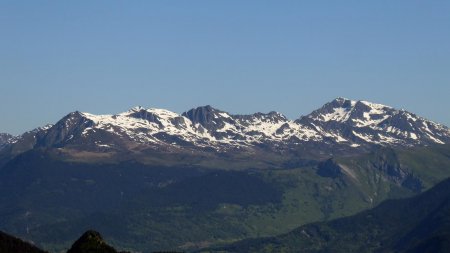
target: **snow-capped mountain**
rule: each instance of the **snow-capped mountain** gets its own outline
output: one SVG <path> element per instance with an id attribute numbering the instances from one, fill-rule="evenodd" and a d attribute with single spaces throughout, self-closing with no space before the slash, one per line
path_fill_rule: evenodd
<path id="1" fill-rule="evenodd" d="M 404 110 L 398 110 L 388 106 L 364 101 L 355 101 L 343 98 L 338 98 L 326 104 L 321 108 L 306 116 L 302 117 L 296 121 L 299 124 L 311 127 L 338 142 L 345 143 L 353 143 L 350 145 L 360 145 L 368 143 L 392 146 L 406 146 L 425 145 L 435 143 L 443 144 L 450 142 L 450 133 L 447 127 L 430 121 Z"/>
<path id="2" fill-rule="evenodd" d="M 319 141 L 323 138 L 317 131 L 308 126 L 303 126 L 288 119 L 283 115 L 277 112 L 263 113 L 257 113 L 250 115 L 233 115 L 208 106 L 204 106 L 187 111 L 181 115 L 164 109 L 146 109 L 142 107 L 136 107 L 126 112 L 114 115 L 96 115 L 88 113 L 76 112 L 71 113 L 58 122 L 45 133 L 40 135 L 39 145 L 46 146 L 61 147 L 67 145 L 81 145 L 92 148 L 130 148 L 148 146 L 160 149 L 203 148 L 218 150 L 233 148 L 251 147 L 262 144 L 280 144 L 303 141 Z"/>
<path id="3" fill-rule="evenodd" d="M 305 140 L 320 140 L 321 136 L 316 132 L 308 127 L 301 127 L 293 121 L 289 120 L 283 115 L 277 112 L 261 113 L 257 113 L 249 115 L 234 115 L 215 109 L 210 106 L 206 106 L 196 108 L 182 114 L 197 126 L 206 129 L 207 133 L 211 135 L 213 140 L 218 143 L 238 145 L 254 145 L 259 143 L 272 142 L 282 142 L 287 141 L 294 137 L 299 137 Z M 290 128 L 293 131 L 285 131 Z"/>
<path id="4" fill-rule="evenodd" d="M 9 143 L 9 142 L 13 137 L 12 135 L 5 133 L 0 133 L 0 149 L 5 145 Z"/>
<path id="5" fill-rule="evenodd" d="M 161 151 L 170 151 L 182 149 L 205 149 L 217 151 L 240 148 L 252 149 L 258 147 L 293 149 L 300 147 L 338 146 L 350 148 L 367 147 L 372 145 L 395 146 L 409 146 L 450 143 L 450 132 L 447 127 L 430 121 L 403 110 L 397 110 L 388 106 L 362 101 L 355 101 L 342 98 L 337 98 L 310 114 L 294 121 L 277 112 L 259 113 L 248 115 L 233 115 L 209 106 L 195 108 L 181 114 L 162 109 L 135 107 L 126 112 L 113 115 L 97 115 L 79 112 L 70 113 L 54 125 L 40 129 L 35 135 L 35 146 L 54 147 L 77 146 L 89 150 L 133 150 L 145 148 L 151 148 Z"/>
<path id="6" fill-rule="evenodd" d="M 51 123 L 42 127 L 39 127 L 27 132 L 17 136 L 13 136 L 8 134 L 4 134 L 5 138 L 4 141 L 0 145 L 0 151 L 4 152 L 5 151 L 11 155 L 16 155 L 33 148 L 37 145 L 37 142 L 41 136 L 45 135 L 48 129 L 52 127 Z"/>

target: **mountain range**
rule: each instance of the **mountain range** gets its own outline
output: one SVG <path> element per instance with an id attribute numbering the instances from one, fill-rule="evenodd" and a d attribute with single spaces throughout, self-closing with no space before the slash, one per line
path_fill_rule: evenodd
<path id="1" fill-rule="evenodd" d="M 114 115 L 97 115 L 79 112 L 70 113 L 54 124 L 43 126 L 18 136 L 0 135 L 0 230 L 36 243 L 43 249 L 53 252 L 67 251 L 75 237 L 91 228 L 101 231 L 114 247 L 130 251 L 188 251 L 223 245 L 250 238 L 274 236 L 287 233 L 300 226 L 316 222 L 326 222 L 373 208 L 387 199 L 410 197 L 429 189 L 450 176 L 450 130 L 445 126 L 433 122 L 406 111 L 374 103 L 338 98 L 305 116 L 292 121 L 276 112 L 235 115 L 207 106 L 199 107 L 180 114 L 161 109 L 147 109 L 139 107 Z"/>
<path id="2" fill-rule="evenodd" d="M 180 114 L 162 109 L 146 109 L 138 106 L 126 112 L 113 115 L 97 115 L 75 111 L 69 114 L 53 125 L 48 125 L 16 137 L 4 134 L 0 136 L 0 147 L 21 146 L 16 153 L 35 147 L 54 147 L 95 152 L 112 153 L 127 151 L 134 153 L 150 150 L 169 152 L 198 151 L 212 151 L 223 152 L 241 150 L 249 151 L 262 150 L 294 150 L 307 147 L 338 151 L 366 150 L 373 145 L 397 147 L 407 147 L 436 144 L 450 143 L 450 130 L 445 126 L 433 122 L 406 111 L 375 103 L 337 98 L 311 113 L 296 120 L 289 120 L 279 112 L 259 113 L 248 115 L 233 115 L 209 106 L 199 107 Z M 32 132 L 33 138 L 28 137 Z"/>

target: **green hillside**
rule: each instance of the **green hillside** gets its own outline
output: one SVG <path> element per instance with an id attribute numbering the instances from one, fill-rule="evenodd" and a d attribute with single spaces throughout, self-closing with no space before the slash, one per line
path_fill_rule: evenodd
<path id="1" fill-rule="evenodd" d="M 450 178 L 416 197 L 405 199 L 385 201 L 374 209 L 362 212 L 356 215 L 327 222 L 314 223 L 302 226 L 286 234 L 274 237 L 246 240 L 227 247 L 202 251 L 203 252 L 324 252 L 439 252 L 448 252 L 450 245 Z"/>
<path id="2" fill-rule="evenodd" d="M 271 168 L 258 169 L 252 166 L 250 161 L 247 169 L 230 167 L 226 170 L 195 165 L 166 166 L 160 165 L 156 166 L 128 161 L 109 163 L 84 163 L 56 159 L 51 150 L 33 150 L 18 156 L 0 169 L 0 229 L 36 242 L 45 249 L 52 251 L 66 250 L 76 236 L 91 228 L 98 229 L 113 246 L 123 249 L 148 251 L 159 250 L 189 250 L 218 245 L 223 245 L 244 239 L 282 234 L 307 223 L 325 221 L 350 215 L 374 207 L 385 199 L 409 197 L 429 188 L 450 175 L 450 149 L 447 145 L 409 150 L 398 150 L 379 148 L 368 154 L 332 158 L 307 162 L 300 166 L 274 161 Z"/>

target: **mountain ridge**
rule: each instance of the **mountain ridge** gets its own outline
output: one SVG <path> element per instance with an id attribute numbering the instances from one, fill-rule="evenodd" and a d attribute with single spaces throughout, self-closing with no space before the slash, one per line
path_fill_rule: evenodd
<path id="1" fill-rule="evenodd" d="M 67 250 L 67 253 L 128 253 L 130 252 L 121 251 L 119 252 L 111 246 L 106 243 L 100 233 L 93 230 L 89 230 L 84 233 L 72 244 L 71 248 Z M 23 241 L 22 239 L 13 236 L 0 231 L 0 252 L 5 253 L 50 253 L 40 249 L 30 242 Z"/>
<path id="2" fill-rule="evenodd" d="M 383 105 L 360 100 L 351 100 L 343 98 L 337 98 L 297 120 L 291 120 L 279 112 L 259 113 L 244 115 L 227 113 L 209 105 L 197 107 L 180 114 L 164 109 L 134 107 L 125 112 L 112 115 L 98 115 L 77 111 L 69 113 L 53 125 L 48 125 L 9 139 L 0 146 L 0 157 L 10 157 L 33 148 L 50 148 L 63 149 L 70 153 L 89 152 L 95 154 L 135 154 L 152 152 L 197 154 L 214 153 L 218 154 L 235 153 L 283 153 L 314 152 L 313 156 L 329 157 L 334 155 L 352 152 L 361 153 L 369 151 L 378 146 L 397 147 L 411 147 L 450 143 L 450 132 L 449 128 L 406 111 Z"/>
<path id="3" fill-rule="evenodd" d="M 11 134 L 5 133 L 0 133 L 0 150 L 5 144 L 6 146 L 13 137 Z"/>
<path id="4" fill-rule="evenodd" d="M 13 236 L 0 231 L 0 252 L 5 253 L 15 252 L 32 253 L 50 253 L 48 252 L 40 249 L 34 245 L 29 242 L 23 241 L 23 240 Z"/>
<path id="5" fill-rule="evenodd" d="M 168 160 L 187 165 L 203 160 L 202 164 L 209 163 L 201 157 L 210 157 L 211 163 L 224 164 L 225 160 L 229 162 L 255 160 L 261 161 L 257 167 L 277 167 L 273 159 L 287 163 L 307 162 L 309 160 L 323 160 L 339 155 L 370 152 L 382 146 L 400 148 L 405 148 L 450 143 L 450 131 L 448 127 L 433 122 L 403 110 L 397 110 L 391 107 L 368 102 L 337 98 L 313 112 L 296 120 L 291 120 L 279 112 L 259 113 L 244 115 L 227 113 L 209 105 L 197 107 L 180 114 L 163 109 L 134 107 L 125 112 L 111 115 L 98 115 L 77 111 L 69 113 L 53 125 L 47 125 L 9 139 L 0 149 L 0 166 L 15 156 L 32 149 L 41 148 L 54 150 L 59 156 L 69 160 L 107 162 L 129 160 L 138 160 L 145 163 L 156 162 L 155 158 L 163 163 Z"/>

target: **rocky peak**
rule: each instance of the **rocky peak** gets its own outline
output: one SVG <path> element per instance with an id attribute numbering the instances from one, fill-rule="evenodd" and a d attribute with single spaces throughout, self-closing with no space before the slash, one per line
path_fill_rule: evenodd
<path id="1" fill-rule="evenodd" d="M 295 122 L 299 123 L 309 123 L 312 121 L 320 121 L 322 122 L 337 121 L 341 122 L 347 120 L 350 113 L 357 102 L 355 101 L 339 97 L 325 104 L 320 108 L 305 116 L 303 116 Z"/>
<path id="2" fill-rule="evenodd" d="M 72 139 L 76 136 L 80 136 L 85 129 L 94 125 L 94 122 L 88 118 L 86 114 L 78 111 L 70 113 L 64 117 L 54 125 L 47 129 L 46 129 L 44 133 L 39 132 L 37 133 L 38 141 L 38 145 L 45 146 L 57 146 L 64 145 L 68 141 Z"/>
<path id="3" fill-rule="evenodd" d="M 12 135 L 5 133 L 0 133 L 0 148 L 8 143 L 13 137 Z"/>
<path id="4" fill-rule="evenodd" d="M 385 105 L 363 101 L 356 101 L 343 98 L 337 98 L 314 111 L 312 113 L 297 120 L 296 123 L 314 128 L 324 132 L 324 134 L 334 138 L 340 142 L 363 144 L 365 143 L 387 145 L 404 145 L 409 146 L 418 144 L 445 143 L 450 140 L 450 136 L 446 127 L 424 119 L 417 116 L 404 110 L 398 110 Z"/>
<path id="5" fill-rule="evenodd" d="M 68 253 L 117 253 L 117 251 L 112 247 L 107 244 L 106 243 L 103 239 L 101 235 L 97 231 L 89 230 L 82 235 L 72 246 L 67 252 Z"/>
<path id="6" fill-rule="evenodd" d="M 209 105 L 205 105 L 207 106 L 203 106 L 195 108 L 183 113 L 182 116 L 183 116 L 191 120 L 195 124 L 200 124 L 205 128 L 209 130 L 213 130 L 223 128 L 226 123 L 234 124 L 234 119 L 227 113 L 214 108 Z"/>
<path id="7" fill-rule="evenodd" d="M 155 123 L 161 126 L 162 126 L 158 116 L 154 113 L 141 107 L 136 107 L 129 111 L 128 116 L 134 118 L 147 120 L 147 121 Z"/>
<path id="8" fill-rule="evenodd" d="M 268 113 L 260 113 L 260 112 L 250 115 L 248 115 L 248 117 L 252 117 L 260 120 L 264 122 L 270 122 L 274 123 L 285 122 L 289 120 L 282 114 L 278 112 L 272 111 Z"/>
<path id="9" fill-rule="evenodd" d="M 214 108 L 209 105 L 205 105 L 207 106 L 202 106 L 195 108 L 183 113 L 182 115 L 188 118 L 193 122 L 196 123 L 205 124 L 209 124 L 214 121 L 215 118 L 217 118 L 217 114 L 222 112 Z"/>

